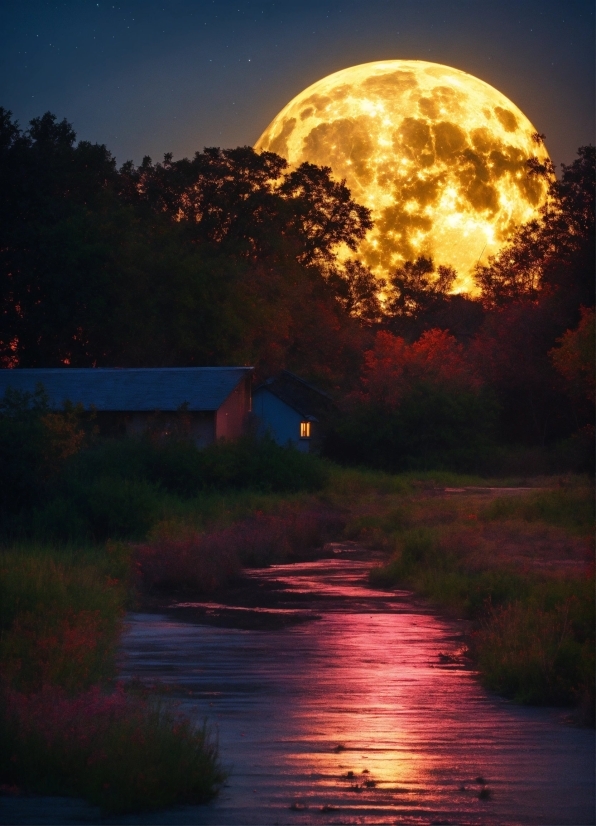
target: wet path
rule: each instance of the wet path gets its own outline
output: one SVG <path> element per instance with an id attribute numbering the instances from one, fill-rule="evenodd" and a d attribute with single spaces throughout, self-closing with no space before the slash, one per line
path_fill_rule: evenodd
<path id="1" fill-rule="evenodd" d="M 365 587 L 368 562 L 347 551 L 329 560 L 252 572 L 259 599 L 237 600 L 234 606 L 199 603 L 176 608 L 172 614 L 132 614 L 123 642 L 122 675 L 169 683 L 187 711 L 217 727 L 222 760 L 230 770 L 229 782 L 213 805 L 114 820 L 119 823 L 270 824 L 594 824 L 594 732 L 564 725 L 557 711 L 519 708 L 486 694 L 460 659 L 461 639 L 459 628 L 432 615 L 403 592 L 372 592 Z"/>

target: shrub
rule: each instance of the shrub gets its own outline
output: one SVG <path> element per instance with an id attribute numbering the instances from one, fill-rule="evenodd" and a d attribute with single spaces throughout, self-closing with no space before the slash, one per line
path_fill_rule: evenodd
<path id="1" fill-rule="evenodd" d="M 65 458 L 50 484 L 45 484 L 40 464 L 32 464 L 17 487 L 23 493 L 20 512 L 7 515 L 2 524 L 4 534 L 12 537 L 33 536 L 48 540 L 71 541 L 75 540 L 142 539 L 152 527 L 170 513 L 184 508 L 186 502 L 203 493 L 246 490 L 282 493 L 319 490 L 328 480 L 328 467 L 319 458 L 281 447 L 273 442 L 248 439 L 217 443 L 204 450 L 199 450 L 193 442 L 177 440 L 156 441 L 147 437 L 102 440 Z"/>
<path id="2" fill-rule="evenodd" d="M 339 514 L 322 510 L 287 510 L 279 514 L 258 513 L 253 517 L 236 522 L 227 527 L 188 537 L 175 539 L 164 536 L 134 547 L 133 556 L 142 584 L 149 589 L 178 590 L 190 590 L 209 593 L 231 581 L 239 572 L 241 564 L 252 566 L 262 566 L 310 551 L 340 532 L 344 523 Z"/>
<path id="3" fill-rule="evenodd" d="M 18 511 L 37 502 L 43 496 L 46 483 L 52 480 L 69 458 L 79 452 L 86 442 L 86 433 L 81 424 L 82 408 L 67 403 L 62 411 L 54 412 L 50 411 L 47 397 L 42 386 L 38 385 L 35 393 L 31 394 L 9 389 L 0 401 L 0 465 L 2 469 L 0 476 L 0 513 Z"/>
<path id="4" fill-rule="evenodd" d="M 272 491 L 281 492 L 315 491 L 321 489 L 327 481 L 328 473 L 326 466 L 318 457 L 290 448 L 281 447 L 269 439 L 256 440 L 246 438 L 232 442 L 215 443 L 202 452 L 201 457 L 205 486 L 210 486 L 222 490 L 233 488 L 248 488 L 268 492 Z"/>
<path id="5" fill-rule="evenodd" d="M 420 383 L 401 399 L 399 407 L 390 409 L 373 402 L 360 403 L 344 414 L 329 435 L 325 447 L 326 455 L 339 461 L 366 465 L 394 472 L 411 469 L 483 470 L 487 463 L 491 448 L 490 438 L 495 417 L 495 410 L 490 398 L 481 391 L 456 388 L 446 388 Z"/>
<path id="6" fill-rule="evenodd" d="M 144 480 L 174 494 L 181 496 L 194 496 L 200 491 L 212 489 L 221 490 L 250 488 L 263 491 L 292 492 L 302 490 L 316 490 L 323 486 L 326 480 L 325 466 L 317 457 L 279 446 L 273 441 L 248 438 L 217 442 L 202 450 L 191 441 L 175 439 L 155 440 L 148 437 L 105 440 L 76 458 L 68 470 L 67 478 L 73 478 L 79 482 L 100 477 L 116 478 L 126 480 Z"/>
<path id="7" fill-rule="evenodd" d="M 181 804 L 204 803 L 213 797 L 224 778 L 218 763 L 216 746 L 205 727 L 199 727 L 159 702 L 127 695 L 119 685 L 113 693 L 105 693 L 95 686 L 73 698 L 57 687 L 47 687 L 37 693 L 26 695 L 5 688 L 3 692 L 3 711 L 0 715 L 0 730 L 3 746 L 0 755 L 0 773 L 3 782 L 40 793 L 83 796 L 92 803 L 100 806 L 104 813 L 119 813 L 148 810 Z"/>
<path id="8" fill-rule="evenodd" d="M 196 535 L 181 539 L 163 538 L 134 547 L 133 557 L 141 585 L 147 590 L 190 590 L 201 593 L 209 593 L 228 583 L 240 570 L 237 543 L 230 542 L 229 529 L 206 535 Z"/>

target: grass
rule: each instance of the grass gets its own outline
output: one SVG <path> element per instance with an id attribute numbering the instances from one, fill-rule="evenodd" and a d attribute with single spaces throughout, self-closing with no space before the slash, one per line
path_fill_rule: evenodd
<path id="1" fill-rule="evenodd" d="M 579 486 L 575 485 L 533 493 L 525 497 L 501 497 L 493 501 L 483 512 L 484 519 L 499 521 L 518 518 L 528 522 L 541 522 L 562 527 L 578 535 L 586 535 L 592 531 L 594 524 L 594 499 L 592 486 Z"/>
<path id="2" fill-rule="evenodd" d="M 115 680 L 115 657 L 130 580 L 131 550 L 122 544 L 112 543 L 102 549 L 95 547 L 82 548 L 78 555 L 73 548 L 54 549 L 41 545 L 15 547 L 0 554 L 0 662 L 3 670 L 0 685 L 0 776 L 2 784 L 30 792 L 80 795 L 110 813 L 156 808 L 190 802 L 204 802 L 215 794 L 222 780 L 215 743 L 204 728 L 197 728 L 170 708 L 151 699 L 127 694 Z"/>
<path id="3" fill-rule="evenodd" d="M 287 503 L 283 509 L 278 508 L 276 513 L 257 512 L 253 515 L 228 525 L 214 527 L 203 533 L 190 533 L 186 536 L 172 535 L 165 530 L 150 541 L 136 545 L 132 552 L 133 562 L 143 591 L 190 591 L 196 593 L 210 593 L 224 587 L 235 579 L 243 566 L 260 567 L 276 562 L 289 561 L 322 546 L 326 540 L 338 535 L 344 523 L 340 515 L 327 509 L 311 507 L 293 507 Z"/>
<path id="4" fill-rule="evenodd" d="M 0 657 L 4 680 L 19 690 L 35 691 L 47 684 L 57 684 L 73 692 L 114 676 L 114 649 L 118 639 L 126 594 L 123 584 L 116 578 L 107 576 L 90 564 L 66 564 L 52 557 L 47 551 L 41 554 L 4 551 L 0 556 Z"/>
<path id="5" fill-rule="evenodd" d="M 212 798 L 224 778 L 218 764 L 216 743 L 204 727 L 198 727 L 157 701 L 128 695 L 121 687 L 107 694 L 95 687 L 80 693 L 74 698 L 55 686 L 50 686 L 32 695 L 5 690 L 3 694 L 4 708 L 1 731 L 3 745 L 0 768 L 4 782 L 10 785 L 21 785 L 25 777 L 29 788 L 43 794 L 69 794 L 83 797 L 107 814 L 147 810 L 180 804 L 204 803 Z"/>
<path id="6" fill-rule="evenodd" d="M 244 567 L 300 559 L 329 540 L 346 537 L 387 551 L 387 563 L 370 571 L 372 585 L 405 584 L 458 615 L 471 617 L 476 625 L 470 647 L 487 686 L 522 702 L 577 703 L 589 713 L 593 689 L 593 577 L 586 571 L 586 537 L 593 523 L 591 485 L 577 478 L 562 478 L 548 490 L 488 499 L 477 493 L 445 498 L 442 489 L 482 486 L 484 480 L 445 472 L 393 475 L 376 471 L 342 468 L 323 462 L 300 466 L 301 477 L 291 482 L 277 451 L 270 462 L 269 478 L 255 488 L 242 475 L 234 452 L 215 454 L 210 484 L 196 486 L 183 454 L 175 453 L 148 481 L 137 474 L 139 464 L 156 460 L 154 448 L 131 448 L 133 471 L 123 470 L 113 453 L 97 454 L 115 472 L 86 481 L 77 494 L 51 496 L 32 515 L 34 531 L 6 539 L 0 554 L 0 663 L 2 667 L 0 731 L 4 746 L 0 756 L 0 782 L 26 791 L 80 795 L 111 813 L 207 801 L 223 782 L 215 742 L 204 728 L 195 726 L 168 704 L 126 690 L 115 681 L 115 654 L 125 610 L 143 593 L 185 591 L 209 593 L 230 583 Z M 490 486 L 515 485 L 517 480 L 490 481 Z M 274 492 L 274 480 L 287 480 Z M 261 457 L 261 471 L 271 458 Z M 182 482 L 173 478 L 182 467 Z M 78 495 L 82 504 L 70 509 Z"/>
<path id="7" fill-rule="evenodd" d="M 535 588 L 526 600 L 513 600 L 498 608 L 492 608 L 484 618 L 474 636 L 473 644 L 477 654 L 477 661 L 486 685 L 496 691 L 523 703 L 540 704 L 546 702 L 564 706 L 574 701 L 587 715 L 593 695 L 594 653 L 592 617 L 586 616 L 585 608 L 591 596 L 591 586 L 586 583 L 590 587 L 567 589 L 572 592 L 563 597 L 543 585 L 541 595 Z"/>
<path id="8" fill-rule="evenodd" d="M 486 686 L 521 703 L 577 705 L 585 722 L 593 722 L 594 682 L 594 644 L 593 491 L 589 482 L 569 479 L 564 487 L 496 498 L 487 503 L 480 495 L 447 498 L 426 497 L 420 493 L 404 498 L 398 506 L 386 507 L 352 520 L 347 529 L 351 537 L 359 537 L 388 551 L 390 559 L 370 572 L 370 583 L 378 587 L 407 586 L 458 616 L 466 616 L 476 623 L 470 648 Z"/>

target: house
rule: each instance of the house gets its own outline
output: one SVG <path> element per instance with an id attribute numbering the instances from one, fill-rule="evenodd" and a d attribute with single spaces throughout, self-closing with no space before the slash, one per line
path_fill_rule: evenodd
<path id="1" fill-rule="evenodd" d="M 321 448 L 327 424 L 336 411 L 334 403 L 330 396 L 285 369 L 278 376 L 268 379 L 253 391 L 253 417 L 257 433 L 263 435 L 268 434 L 280 445 L 291 445 L 303 452 L 318 452 Z"/>
<path id="2" fill-rule="evenodd" d="M 66 368 L 0 369 L 0 399 L 9 388 L 32 394 L 40 383 L 48 396 L 51 408 L 60 409 L 67 400 L 94 411 L 99 428 L 104 432 L 137 435 L 151 429 L 166 433 L 181 427 L 202 447 L 220 438 L 232 439 L 244 434 L 251 408 L 252 367 L 193 367 L 189 368 Z"/>

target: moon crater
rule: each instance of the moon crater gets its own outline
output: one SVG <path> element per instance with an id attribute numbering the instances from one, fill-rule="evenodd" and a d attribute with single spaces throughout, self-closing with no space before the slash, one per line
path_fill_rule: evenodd
<path id="1" fill-rule="evenodd" d="M 548 181 L 528 174 L 527 159 L 537 157 L 542 164 L 549 157 L 543 143 L 536 140 L 536 129 L 518 107 L 490 85 L 457 69 L 421 61 L 396 61 L 370 63 L 345 69 L 320 80 L 295 97 L 274 119 L 255 144 L 256 151 L 275 151 L 295 166 L 305 161 L 331 167 L 335 179 L 345 179 L 355 200 L 371 208 L 375 225 L 361 244 L 358 255 L 380 277 L 386 277 L 395 267 L 422 254 L 432 256 L 437 264 L 451 265 L 460 273 L 456 288 L 474 291 L 472 273 L 476 263 L 497 252 L 517 226 L 535 217 L 547 194 Z"/>

